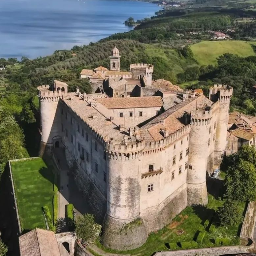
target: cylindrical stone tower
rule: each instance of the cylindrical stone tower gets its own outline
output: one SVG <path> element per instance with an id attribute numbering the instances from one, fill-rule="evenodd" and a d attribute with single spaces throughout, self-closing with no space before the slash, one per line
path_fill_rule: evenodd
<path id="1" fill-rule="evenodd" d="M 46 146 L 52 146 L 54 136 L 59 136 L 60 132 L 60 126 L 61 120 L 60 115 L 60 111 L 57 111 L 58 107 L 59 99 L 66 95 L 67 91 L 67 84 L 58 81 L 54 81 L 54 86 L 51 91 L 50 86 L 38 86 L 39 93 L 40 105 L 41 127 L 41 133 L 42 131 L 41 140 L 40 155 L 43 156 Z"/>
<path id="2" fill-rule="evenodd" d="M 233 92 L 233 88 L 221 85 L 214 85 L 214 87 L 210 88 L 210 92 L 209 97 L 212 101 L 219 101 L 219 108 L 217 121 L 216 126 L 216 137 L 215 144 L 214 159 L 215 165 L 219 165 L 221 162 L 222 157 L 225 151 L 227 142 L 227 133 L 229 116 L 230 100 L 232 96 Z"/>
<path id="3" fill-rule="evenodd" d="M 191 126 L 189 146 L 188 172 L 187 175 L 188 197 L 188 205 L 199 204 L 204 205 L 208 203 L 207 191 L 206 182 L 206 175 L 207 163 L 209 151 L 209 132 L 210 122 L 212 115 L 211 111 L 207 109 L 198 109 L 191 113 Z"/>
<path id="4" fill-rule="evenodd" d="M 137 248 L 145 243 L 148 235 L 142 219 L 140 219 L 140 191 L 138 161 L 138 153 L 131 153 L 125 154 L 116 152 L 109 155 L 108 168 L 109 172 L 108 177 L 107 206 L 107 213 L 105 219 L 105 224 L 103 230 L 103 242 L 104 246 L 114 249 L 121 250 L 127 250 Z"/>

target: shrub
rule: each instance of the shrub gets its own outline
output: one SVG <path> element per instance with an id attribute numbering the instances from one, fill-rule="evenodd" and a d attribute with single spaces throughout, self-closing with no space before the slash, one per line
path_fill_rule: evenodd
<path id="1" fill-rule="evenodd" d="M 55 231 L 55 228 L 53 224 L 52 216 L 51 214 L 48 206 L 43 206 L 45 207 L 42 207 L 44 214 L 45 217 L 49 228 L 50 229 L 48 230 Z"/>
<path id="2" fill-rule="evenodd" d="M 197 241 L 198 244 L 202 244 L 206 233 L 204 230 L 203 232 L 201 232 L 198 234 Z"/>
<path id="3" fill-rule="evenodd" d="M 215 244 L 219 246 L 221 245 L 221 238 L 216 238 L 215 240 Z"/>
<path id="4" fill-rule="evenodd" d="M 223 246 L 227 246 L 231 244 L 231 240 L 228 238 L 223 238 L 221 239 L 222 243 Z"/>
<path id="5" fill-rule="evenodd" d="M 209 220 L 206 220 L 204 223 L 204 227 L 207 228 L 209 225 Z"/>
<path id="6" fill-rule="evenodd" d="M 181 242 L 182 249 L 186 249 L 197 248 L 198 247 L 198 243 L 194 241 L 190 241 L 192 242 Z"/>
<path id="7" fill-rule="evenodd" d="M 70 204 L 66 205 L 66 213 L 67 223 L 70 231 L 74 229 L 74 208 L 73 204 Z"/>
<path id="8" fill-rule="evenodd" d="M 176 244 L 178 243 L 169 243 L 169 246 L 170 250 L 177 250 L 181 248 Z"/>
<path id="9" fill-rule="evenodd" d="M 214 233 L 216 229 L 216 227 L 212 224 L 209 229 L 209 231 L 210 233 Z"/>

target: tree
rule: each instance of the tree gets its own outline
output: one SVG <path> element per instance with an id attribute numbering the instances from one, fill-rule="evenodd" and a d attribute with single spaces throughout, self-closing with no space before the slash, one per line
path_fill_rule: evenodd
<path id="1" fill-rule="evenodd" d="M 255 166 L 256 158 L 256 152 L 254 148 L 247 146 L 240 149 L 238 153 L 233 155 L 229 157 L 231 161 L 227 160 L 225 165 L 230 164 L 227 170 L 227 174 L 225 179 L 225 183 L 226 189 L 225 197 L 230 200 L 245 201 L 254 201 L 256 198 L 256 170 Z"/>
<path id="2" fill-rule="evenodd" d="M 1 241 L 1 237 L 0 240 L 0 256 L 5 256 L 8 250 L 7 246 Z"/>
<path id="3" fill-rule="evenodd" d="M 228 200 L 224 203 L 223 207 L 219 208 L 218 212 L 218 216 L 220 220 L 221 225 L 224 226 L 233 226 L 238 224 L 242 221 L 243 217 L 242 215 L 243 211 L 243 209 L 239 207 L 239 202 L 235 201 Z"/>
<path id="4" fill-rule="evenodd" d="M 21 114 L 21 121 L 28 123 L 35 123 L 36 121 L 34 114 L 30 106 L 31 105 L 27 103 L 22 109 Z"/>
<path id="5" fill-rule="evenodd" d="M 82 241 L 87 243 L 91 243 L 95 242 L 95 241 L 99 235 L 101 230 L 101 225 L 95 223 L 94 216 L 91 214 L 84 214 L 86 215 L 79 216 L 76 221 L 76 233 L 78 237 L 78 238 L 82 239 Z"/>

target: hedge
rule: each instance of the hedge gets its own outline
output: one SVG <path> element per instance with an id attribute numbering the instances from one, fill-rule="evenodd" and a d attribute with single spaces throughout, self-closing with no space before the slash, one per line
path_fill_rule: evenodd
<path id="1" fill-rule="evenodd" d="M 201 232 L 200 232 L 197 237 L 197 243 L 202 244 L 206 233 L 205 231 Z"/>
<path id="2" fill-rule="evenodd" d="M 49 229 L 50 230 L 55 232 L 55 228 L 53 224 L 52 216 L 51 214 L 48 206 L 44 206 L 43 208 L 42 206 L 42 209 L 44 213 L 44 215 L 46 219 Z"/>
<path id="3" fill-rule="evenodd" d="M 169 243 L 169 246 L 170 250 L 177 250 L 181 248 L 176 244 L 178 243 Z"/>
<path id="4" fill-rule="evenodd" d="M 190 241 L 192 242 L 181 242 L 181 245 L 182 249 L 186 249 L 197 248 L 198 247 L 198 243 L 194 241 Z"/>
<path id="5" fill-rule="evenodd" d="M 67 205 L 66 206 L 66 213 L 67 223 L 70 231 L 72 231 L 74 228 L 74 208 L 73 204 L 69 204 Z"/>

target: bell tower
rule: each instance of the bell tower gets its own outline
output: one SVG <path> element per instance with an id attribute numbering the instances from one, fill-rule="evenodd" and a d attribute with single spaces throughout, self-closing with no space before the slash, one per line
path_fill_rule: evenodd
<path id="1" fill-rule="evenodd" d="M 121 56 L 119 55 L 119 51 L 115 46 L 114 49 L 112 51 L 112 56 L 108 57 L 110 58 L 110 70 L 113 71 L 120 71 L 120 60 Z"/>

